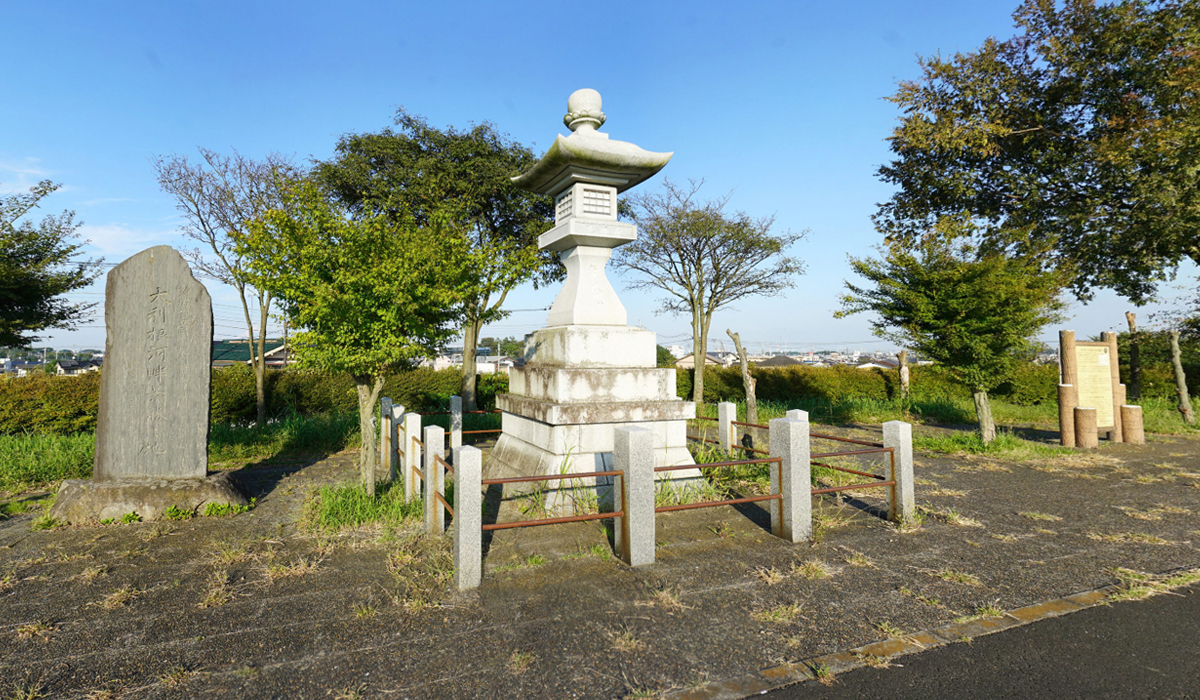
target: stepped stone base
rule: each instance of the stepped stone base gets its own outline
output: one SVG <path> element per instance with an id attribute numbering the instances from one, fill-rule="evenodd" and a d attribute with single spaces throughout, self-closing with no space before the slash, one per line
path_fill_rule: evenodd
<path id="1" fill-rule="evenodd" d="M 497 407 L 502 410 L 502 434 L 483 468 L 483 478 L 493 478 L 607 471 L 613 468 L 614 428 L 624 426 L 646 428 L 653 432 L 654 467 L 695 464 L 686 445 L 686 420 L 695 416 L 695 406 L 676 397 L 675 370 L 655 367 L 656 350 L 654 333 L 624 326 L 556 326 L 536 332 L 526 344 L 527 366 L 510 371 L 510 393 L 497 396 Z M 547 506 L 560 512 L 569 511 L 570 502 L 580 499 L 581 489 L 594 494 L 602 504 L 611 501 L 611 477 L 599 477 L 547 482 Z M 691 469 L 660 473 L 659 478 L 680 480 L 679 486 L 700 477 L 699 469 Z M 509 490 L 526 493 L 537 487 L 523 484 Z"/>
<path id="2" fill-rule="evenodd" d="M 122 517 L 134 511 L 145 521 L 162 519 L 167 509 L 172 506 L 184 511 L 199 513 L 210 503 L 226 505 L 246 505 L 250 502 L 241 487 L 228 473 L 220 473 L 205 478 L 191 479 L 157 480 L 150 479 L 101 481 L 74 479 L 64 481 L 58 493 L 55 504 L 50 511 L 51 516 L 70 523 L 81 523 Z"/>

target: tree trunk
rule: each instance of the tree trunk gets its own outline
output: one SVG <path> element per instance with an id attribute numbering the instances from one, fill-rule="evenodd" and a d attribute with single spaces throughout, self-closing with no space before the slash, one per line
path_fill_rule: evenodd
<path id="1" fill-rule="evenodd" d="M 1178 401 L 1178 409 L 1185 423 L 1191 425 L 1195 423 L 1195 419 L 1192 409 L 1186 379 L 1181 360 L 1181 354 L 1179 346 L 1179 331 L 1172 329 L 1170 333 L 1170 337 L 1172 364 L 1176 382 Z"/>
<path id="2" fill-rule="evenodd" d="M 910 371 L 908 361 L 908 354 L 907 350 L 901 350 L 898 356 L 898 368 L 900 392 L 902 398 L 908 398 L 910 390 Z"/>
<path id="3" fill-rule="evenodd" d="M 1127 397 L 1127 402 L 1134 403 L 1140 401 L 1140 396 L 1142 376 L 1142 370 L 1140 362 L 1140 336 L 1137 330 L 1136 315 L 1132 312 L 1125 313 L 1129 329 L 1129 350 L 1128 354 L 1129 364 L 1129 377 Z"/>
<path id="4" fill-rule="evenodd" d="M 252 359 L 255 363 L 256 393 L 256 423 L 260 426 L 265 426 L 267 418 L 267 405 L 265 387 L 265 346 L 267 331 L 268 312 L 271 301 L 270 294 L 260 293 L 259 299 L 260 305 L 260 321 L 257 348 L 257 358 L 252 352 Z"/>
<path id="5" fill-rule="evenodd" d="M 477 320 L 470 320 L 464 326 L 464 343 L 460 394 L 462 398 L 464 411 L 470 411 L 477 410 L 476 391 L 476 352 L 482 324 Z"/>
<path id="6" fill-rule="evenodd" d="M 359 407 L 361 441 L 359 465 L 361 478 L 367 496 L 375 497 L 375 474 L 378 461 L 375 425 L 374 421 L 376 405 L 384 384 L 384 375 L 375 376 L 369 375 L 354 375 Z"/>
<path id="7" fill-rule="evenodd" d="M 982 441 L 985 445 L 991 443 L 996 438 L 996 429 L 991 410 L 987 391 L 978 388 L 973 391 L 973 397 Z"/>
<path id="8" fill-rule="evenodd" d="M 758 423 L 755 387 L 756 381 L 751 375 L 748 368 L 748 357 L 740 341 L 740 336 L 727 328 L 727 333 L 733 341 L 740 360 L 741 369 L 746 398 L 746 414 L 748 423 Z"/>
<path id="9" fill-rule="evenodd" d="M 694 364 L 692 398 L 699 410 L 703 403 L 704 373 L 705 363 L 707 358 L 706 337 L 702 326 L 700 309 L 694 309 L 693 314 L 693 358 Z"/>

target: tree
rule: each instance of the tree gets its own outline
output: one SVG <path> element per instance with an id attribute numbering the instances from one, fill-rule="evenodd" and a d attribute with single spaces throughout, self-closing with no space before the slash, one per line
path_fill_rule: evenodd
<path id="1" fill-rule="evenodd" d="M 436 218 L 427 226 L 417 226 L 411 218 L 370 214 L 351 216 L 323 195 L 314 184 L 302 182 L 288 200 L 288 211 L 274 210 L 249 223 L 248 231 L 233 233 L 237 253 L 243 259 L 250 282 L 271 294 L 297 329 L 292 341 L 300 366 L 349 373 L 356 385 L 361 433 L 360 469 L 368 493 L 373 495 L 377 460 L 374 412 L 387 373 L 433 355 L 436 348 L 451 336 L 463 296 L 462 263 L 466 256 L 459 237 L 447 236 Z"/>
<path id="2" fill-rule="evenodd" d="M 656 345 L 656 367 L 663 368 L 674 367 L 677 359 L 669 350 L 661 345 Z"/>
<path id="3" fill-rule="evenodd" d="M 694 200 L 702 182 L 692 182 L 684 189 L 665 179 L 660 192 L 631 195 L 627 200 L 639 230 L 637 240 L 614 251 L 614 266 L 635 276 L 627 285 L 629 289 L 655 289 L 668 294 L 662 303 L 662 311 L 676 314 L 686 312 L 692 316 L 693 354 L 697 357 L 693 385 L 693 402 L 703 402 L 703 380 L 708 334 L 714 312 L 752 295 L 774 295 L 794 285 L 794 276 L 802 273 L 803 264 L 797 259 L 783 254 L 791 245 L 802 238 L 804 233 L 771 234 L 774 217 L 752 218 L 742 212 L 730 215 L 723 211 L 730 196 L 702 203 Z"/>
<path id="4" fill-rule="evenodd" d="M 238 292 L 248 335 L 247 340 L 256 383 L 256 423 L 261 426 L 266 420 L 265 346 L 272 295 L 267 289 L 251 284 L 247 262 L 234 244 L 234 239 L 246 232 L 250 223 L 263 218 L 269 211 L 284 208 L 287 192 L 300 175 L 296 167 L 284 157 L 273 153 L 260 162 L 234 152 L 231 157 L 200 147 L 201 161 L 193 163 L 184 156 L 157 157 L 153 162 L 160 188 L 175 197 L 177 208 L 185 217 L 184 235 L 202 244 L 207 250 L 195 249 L 184 253 L 202 274 L 232 287 Z M 254 298 L 257 304 L 258 325 L 257 342 L 249 298 Z"/>
<path id="5" fill-rule="evenodd" d="M 25 217 L 37 207 L 42 199 L 58 189 L 59 185 L 43 180 L 24 194 L 0 195 L 0 345 L 25 346 L 40 339 L 35 333 L 49 328 L 74 329 L 96 304 L 71 302 L 61 296 L 86 286 L 99 276 L 99 260 L 78 260 L 84 242 L 75 239 L 75 232 L 81 224 L 74 220 L 74 212 L 65 211 L 58 215 L 49 215 L 36 225 Z"/>
<path id="6" fill-rule="evenodd" d="M 879 317 L 871 321 L 875 334 L 909 348 L 945 366 L 950 375 L 972 391 L 982 440 L 987 444 L 996 437 L 987 392 L 1008 378 L 1029 345 L 1030 338 L 1046 324 L 1058 319 L 1063 305 L 1058 296 L 1063 285 L 1062 274 L 1042 270 L 1036 261 L 980 251 L 960 242 L 950 242 L 956 237 L 931 235 L 911 248 L 894 245 L 884 249 L 882 259 L 851 259 L 852 270 L 870 283 L 862 287 L 846 282 L 849 293 L 842 296 L 843 308 L 834 315 L 840 317 L 861 312 L 873 312 Z"/>
<path id="7" fill-rule="evenodd" d="M 461 393 L 466 411 L 476 409 L 476 350 L 482 326 L 507 316 L 502 306 L 510 290 L 531 280 L 535 287 L 561 278 L 564 270 L 555 255 L 538 251 L 537 237 L 551 226 L 554 215 L 551 198 L 517 189 L 509 179 L 537 162 L 531 151 L 485 123 L 463 130 L 433 128 L 423 119 L 400 109 L 396 117 L 397 131 L 387 128 L 376 134 L 347 134 L 338 141 L 336 158 L 315 166 L 315 177 L 353 212 L 392 217 L 412 217 L 419 227 L 438 217 L 446 235 L 458 236 L 468 252 L 473 285 L 462 307 L 463 356 Z"/>
<path id="8" fill-rule="evenodd" d="M 916 241 L 942 216 L 969 215 L 988 247 L 1021 255 L 1044 254 L 1068 275 L 1075 295 L 1087 299 L 1094 287 L 1109 287 L 1140 304 L 1151 297 L 1158 281 L 1170 276 L 1183 259 L 1200 263 L 1200 4 L 1192 0 L 1124 0 L 1099 6 L 1094 0 L 1026 0 L 1014 15 L 1020 34 L 1003 42 L 990 38 L 976 52 L 920 59 L 921 79 L 903 83 L 891 99 L 904 113 L 890 140 L 896 159 L 879 170 L 881 178 L 899 188 L 876 214 L 876 224 L 891 240 Z"/>

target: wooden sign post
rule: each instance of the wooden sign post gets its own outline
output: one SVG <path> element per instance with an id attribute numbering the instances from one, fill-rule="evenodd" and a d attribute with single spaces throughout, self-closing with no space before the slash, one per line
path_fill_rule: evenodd
<path id="1" fill-rule="evenodd" d="M 1125 401 L 1125 387 L 1120 381 L 1116 333 L 1105 332 L 1100 342 L 1076 341 L 1074 331 L 1060 331 L 1060 354 L 1061 382 L 1058 393 L 1061 443 L 1066 446 L 1094 446 L 1099 431 L 1106 431 L 1111 442 L 1123 442 L 1125 437 L 1122 420 L 1122 407 Z M 1094 409 L 1094 414 L 1086 413 L 1086 420 L 1078 421 L 1076 408 Z M 1092 435 L 1081 435 L 1084 431 Z"/>

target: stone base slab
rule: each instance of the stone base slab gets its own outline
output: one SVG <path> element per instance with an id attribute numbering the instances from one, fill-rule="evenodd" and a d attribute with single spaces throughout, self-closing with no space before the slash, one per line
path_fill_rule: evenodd
<path id="1" fill-rule="evenodd" d="M 527 367 L 510 369 L 509 394 L 554 403 L 598 403 L 643 401 L 647 400 L 676 401 L 676 370 L 669 368 L 615 368 L 601 369 Z"/>
<path id="2" fill-rule="evenodd" d="M 598 325 L 559 325 L 539 330 L 533 333 L 526 342 L 525 357 L 527 367 L 625 368 L 655 368 L 657 363 L 656 336 L 652 331 L 626 326 Z"/>
<path id="3" fill-rule="evenodd" d="M 243 490 L 228 473 L 220 473 L 203 478 L 166 480 L 127 480 L 97 481 L 86 479 L 73 479 L 64 481 L 58 493 L 55 504 L 49 512 L 52 517 L 71 523 L 97 522 L 111 518 L 120 518 L 134 511 L 145 521 L 162 519 L 167 509 L 172 506 L 184 511 L 199 513 L 210 503 L 226 505 L 247 505 L 249 501 Z"/>

